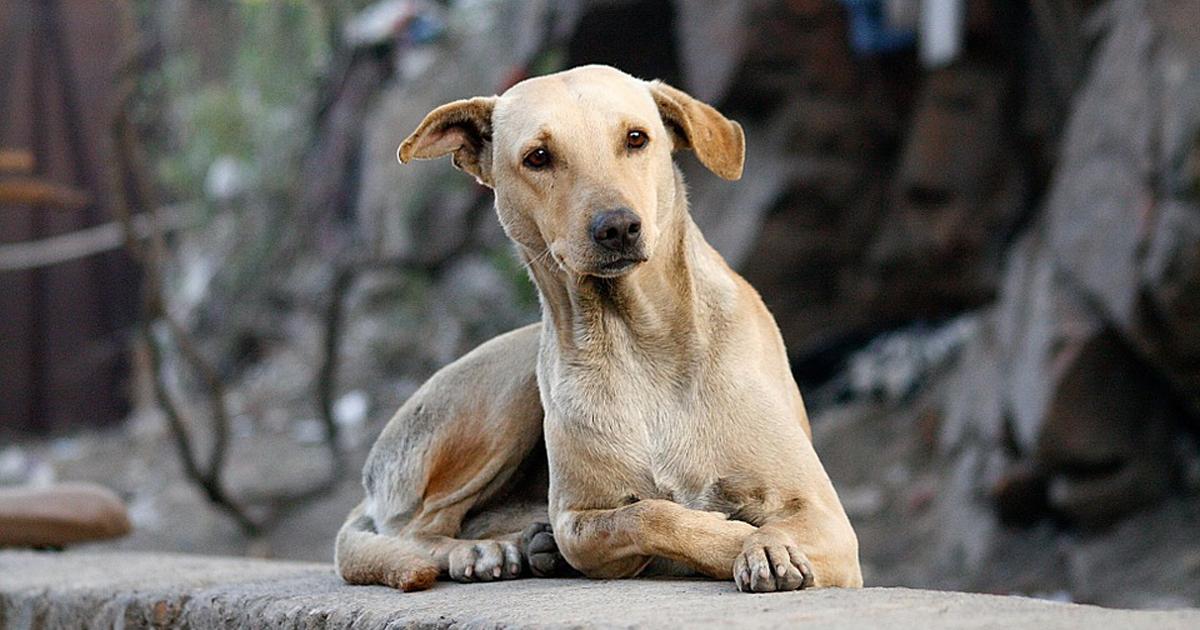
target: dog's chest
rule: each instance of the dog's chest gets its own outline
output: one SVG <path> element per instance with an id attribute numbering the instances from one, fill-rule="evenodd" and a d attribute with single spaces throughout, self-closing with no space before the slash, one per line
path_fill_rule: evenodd
<path id="1" fill-rule="evenodd" d="M 603 480 L 601 488 L 619 502 L 651 498 L 669 499 L 693 508 L 708 509 L 712 485 L 720 478 L 717 466 L 720 444 L 702 397 L 695 384 L 633 362 L 597 369 L 591 366 L 566 366 L 545 376 L 554 382 L 543 390 L 548 430 L 559 438 L 548 445 L 574 454 L 566 465 L 578 466 L 584 460 Z"/>

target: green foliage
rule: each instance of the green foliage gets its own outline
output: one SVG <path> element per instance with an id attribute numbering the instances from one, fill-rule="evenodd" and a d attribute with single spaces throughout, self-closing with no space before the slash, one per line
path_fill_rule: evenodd
<path id="1" fill-rule="evenodd" d="M 231 242 L 214 243 L 225 258 L 211 288 L 232 299 L 262 278 L 282 255 L 300 183 L 298 176 L 305 148 L 311 143 L 315 128 L 313 98 L 333 56 L 341 2 L 310 0 L 243 0 L 219 2 L 204 0 L 142 0 L 136 4 L 140 28 L 163 46 L 158 65 L 140 77 L 134 116 L 144 135 L 154 172 L 166 200 L 200 206 L 209 219 L 232 212 L 238 225 Z M 205 184 L 216 170 L 230 183 L 223 198 L 213 198 Z"/>
<path id="2" fill-rule="evenodd" d="M 538 296 L 536 288 L 529 276 L 525 267 L 511 247 L 504 247 L 497 249 L 490 250 L 487 254 L 489 261 L 508 281 L 511 287 L 511 293 L 515 296 L 516 302 L 522 308 L 534 311 L 538 305 Z"/>
<path id="3" fill-rule="evenodd" d="M 214 51 L 203 38 L 190 39 L 184 31 L 176 49 L 168 51 L 157 75 L 146 79 L 156 88 L 155 101 L 163 106 L 167 133 L 158 164 L 158 173 L 174 197 L 195 198 L 203 196 L 203 184 L 213 163 L 221 158 L 233 158 L 241 167 L 246 189 L 268 196 L 289 192 L 295 185 L 296 160 L 310 138 L 311 128 L 309 112 L 315 85 L 331 55 L 325 11 L 320 10 L 321 4 L 296 0 L 281 2 L 244 0 L 230 4 L 221 15 L 228 24 L 207 25 L 209 29 L 227 29 L 229 44 Z M 188 10 L 174 9 L 183 15 L 158 15 L 156 22 L 188 19 Z M 221 76 L 206 76 L 201 67 L 222 69 Z M 160 4 L 157 10 L 167 12 L 170 5 Z"/>

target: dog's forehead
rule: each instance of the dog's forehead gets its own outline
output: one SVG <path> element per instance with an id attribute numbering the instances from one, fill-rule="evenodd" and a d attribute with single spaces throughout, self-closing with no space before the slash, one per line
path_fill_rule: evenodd
<path id="1" fill-rule="evenodd" d="M 573 121 L 596 120 L 618 121 L 629 119 L 645 122 L 657 117 L 657 109 L 645 83 L 615 69 L 603 66 L 586 66 L 567 71 L 526 80 L 512 87 L 501 96 L 496 107 L 495 118 L 504 123 L 499 126 L 517 134 L 540 128 L 568 125 Z"/>

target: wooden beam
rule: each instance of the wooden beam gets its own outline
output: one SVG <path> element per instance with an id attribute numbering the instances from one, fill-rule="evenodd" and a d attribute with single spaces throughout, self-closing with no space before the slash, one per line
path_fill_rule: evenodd
<path id="1" fill-rule="evenodd" d="M 124 234 L 120 223 L 114 221 L 99 225 L 40 240 L 6 244 L 0 244 L 0 272 L 27 270 L 66 262 L 118 249 L 124 246 Z M 157 213 L 157 218 L 142 213 L 133 217 L 133 227 L 136 238 L 147 239 L 156 229 L 166 232 L 181 229 L 193 224 L 194 214 L 182 212 L 179 208 L 167 208 Z"/>
<path id="2" fill-rule="evenodd" d="M 35 160 L 32 152 L 24 149 L 6 148 L 0 148 L 0 173 L 11 173 L 27 175 L 32 173 L 35 165 Z"/>
<path id="3" fill-rule="evenodd" d="M 28 178 L 0 179 L 0 205 L 8 204 L 40 206 L 47 206 L 60 209 L 77 209 L 85 207 L 91 203 L 91 198 L 84 192 L 74 188 L 48 181 Z"/>

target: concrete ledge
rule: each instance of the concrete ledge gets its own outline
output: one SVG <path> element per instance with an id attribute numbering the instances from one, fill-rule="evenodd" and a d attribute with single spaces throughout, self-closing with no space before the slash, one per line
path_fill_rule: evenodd
<path id="1" fill-rule="evenodd" d="M 440 583 L 429 591 L 407 594 L 380 587 L 349 587 L 337 578 L 329 565 L 181 555 L 120 552 L 72 552 L 66 553 L 0 552 L 0 628 L 86 627 L 242 627 L 267 628 L 499 627 L 522 626 L 557 627 L 712 627 L 799 626 L 831 628 L 889 627 L 894 628 L 1031 627 L 1039 628 L 1117 627 L 1128 629 L 1200 628 L 1200 610 L 1162 611 L 1127 611 L 1010 597 L 886 588 L 752 595 L 734 592 L 732 584 L 695 580 L 636 580 L 615 582 L 529 579 L 501 583 L 466 585 Z"/>

